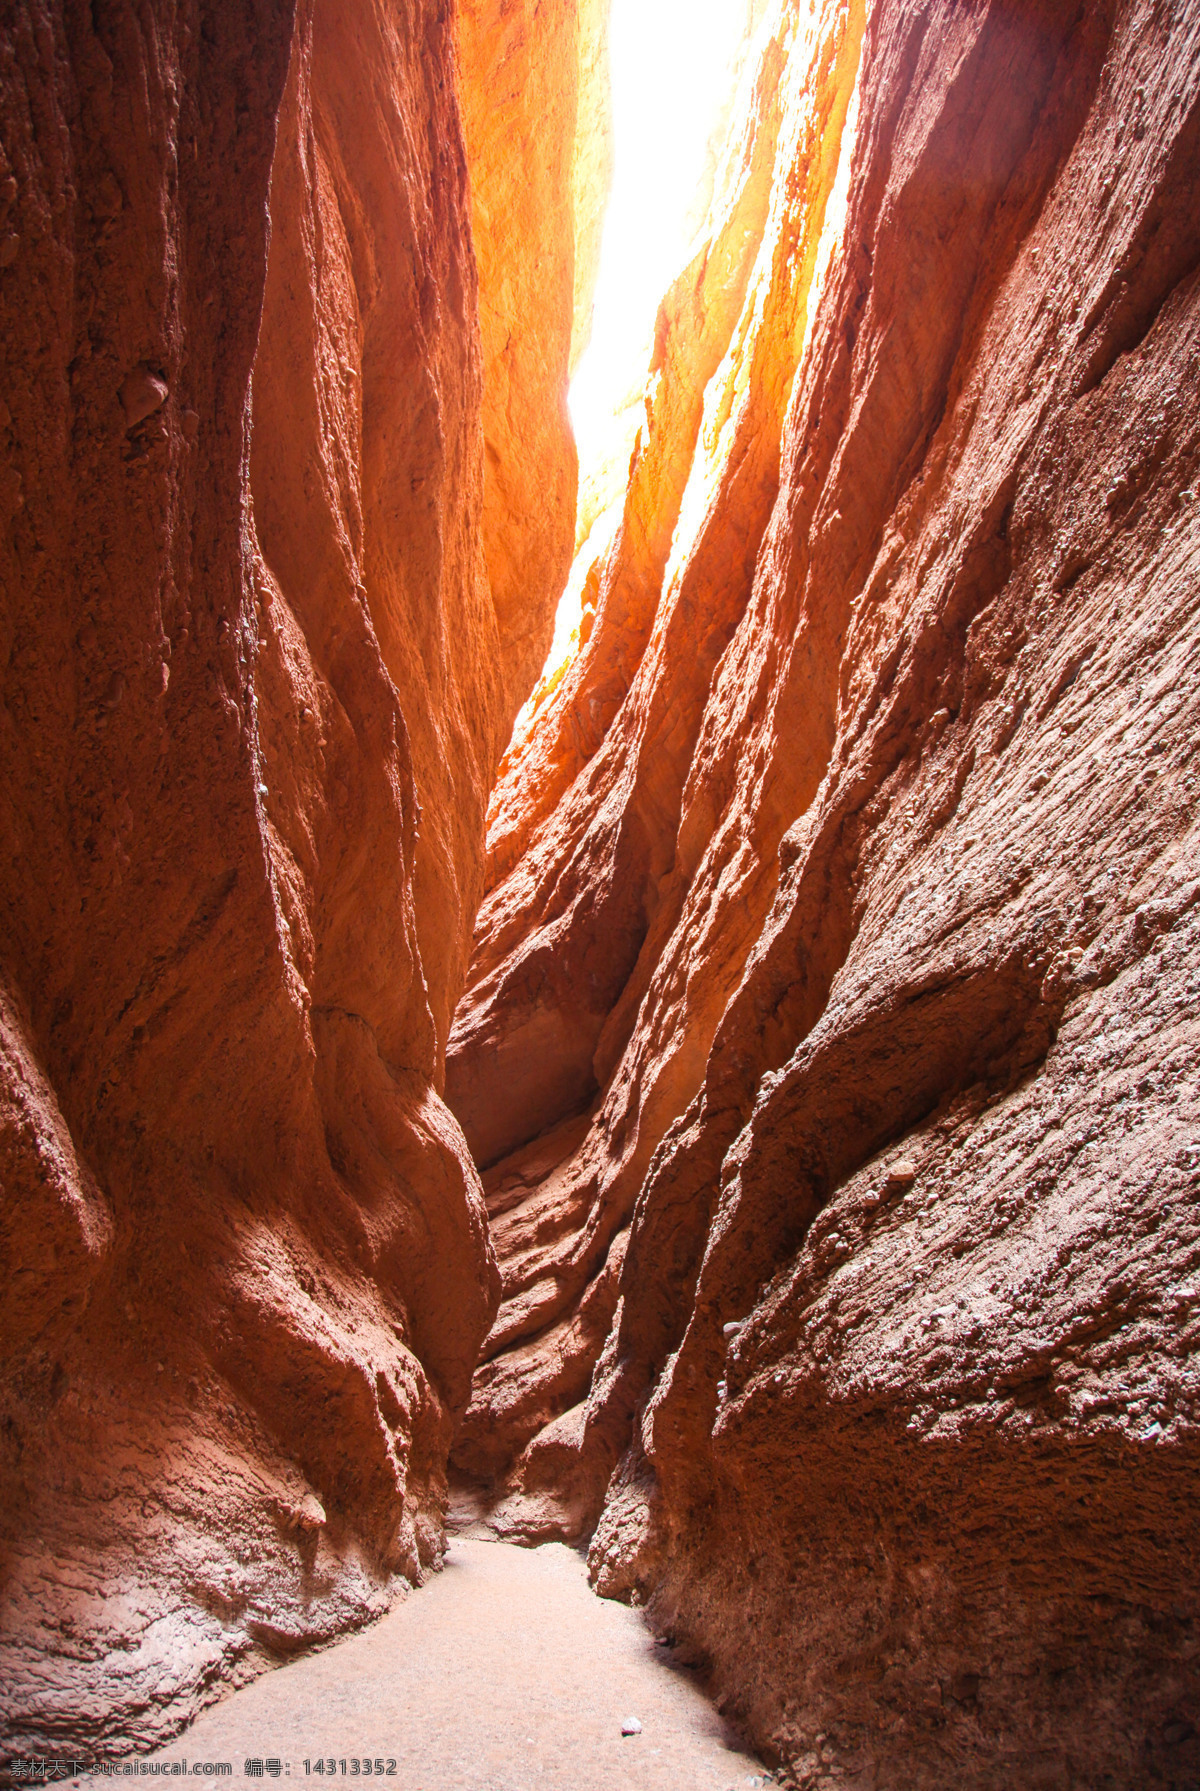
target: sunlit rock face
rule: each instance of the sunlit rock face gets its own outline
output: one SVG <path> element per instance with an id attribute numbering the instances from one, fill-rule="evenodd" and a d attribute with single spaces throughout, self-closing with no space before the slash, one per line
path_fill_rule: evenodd
<path id="1" fill-rule="evenodd" d="M 703 247 L 664 300 L 621 531 L 593 578 L 591 632 L 508 759 L 491 811 L 489 888 L 451 1044 L 448 1093 L 481 1166 L 505 1288 L 454 1460 L 493 1496 L 495 1526 L 516 1536 L 588 1535 L 597 1587 L 648 1603 L 654 1621 L 708 1659 L 723 1697 L 804 1786 L 1185 1785 L 1200 1773 L 1196 1736 L 1200 1112 L 1195 1001 L 1200 950 L 1193 745 L 1200 722 L 1200 19 L 1193 8 L 1127 0 L 1104 5 L 778 4 L 740 98 Z"/>
<path id="2" fill-rule="evenodd" d="M 483 352 L 451 17 L 435 0 L 217 3 L 200 8 L 64 7 L 47 1 L 12 9 L 0 30 L 0 329 L 3 533 L 0 537 L 0 1168 L 5 1279 L 0 1476 L 4 1572 L 0 1686 L 7 1749 L 33 1753 L 145 1748 L 231 1682 L 368 1618 L 441 1559 L 447 1447 L 499 1294 L 476 1171 L 438 1088 L 482 882 L 483 815 L 527 648 L 494 605 L 484 562 Z M 570 340 L 571 240 L 556 236 L 544 250 L 549 282 L 569 297 L 544 357 L 565 375 Z"/>
<path id="3" fill-rule="evenodd" d="M 574 267 L 573 310 L 570 362 L 572 371 L 586 350 L 591 336 L 593 300 L 597 282 L 607 200 L 613 174 L 612 109 L 608 48 L 609 38 L 610 0 L 577 0 L 576 49 L 576 122 L 571 174 Z"/>
<path id="4" fill-rule="evenodd" d="M 512 720 L 541 668 L 553 635 L 553 611 L 570 567 L 574 547 L 578 466 L 566 403 L 569 363 L 587 340 L 610 161 L 605 44 L 609 0 L 463 0 L 457 9 L 464 126 L 471 173 L 474 238 L 480 273 L 480 311 L 485 377 L 483 424 L 485 441 L 484 548 L 494 601 L 506 644 L 506 695 Z"/>

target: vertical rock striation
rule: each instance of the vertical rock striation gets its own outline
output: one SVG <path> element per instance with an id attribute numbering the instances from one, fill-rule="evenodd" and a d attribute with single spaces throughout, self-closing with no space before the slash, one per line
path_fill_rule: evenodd
<path id="1" fill-rule="evenodd" d="M 450 1049 L 447 1090 L 483 1173 L 505 1291 L 454 1456 L 509 1535 L 588 1535 L 598 1588 L 649 1603 L 654 1620 L 708 1660 L 722 1694 L 802 1785 L 1187 1784 L 1196 1774 L 1200 1231 L 1196 842 L 1200 532 L 1200 21 L 1186 5 L 876 0 L 870 7 L 778 0 L 743 88 L 702 249 L 665 298 L 621 530 L 595 579 L 591 633 L 508 760 L 492 805 L 487 893 Z"/>
<path id="2" fill-rule="evenodd" d="M 567 373 L 588 335 L 611 158 L 606 55 L 608 0 L 465 0 L 457 7 L 465 136 L 472 173 L 472 211 L 481 287 L 480 317 L 485 371 L 483 422 L 486 453 L 483 532 L 488 573 L 505 644 L 506 695 L 512 719 L 541 669 L 552 639 L 555 605 L 566 581 L 574 548 L 578 464 L 566 403 Z"/>
<path id="3" fill-rule="evenodd" d="M 0 757 L 0 1219 L 6 1255 L 0 1449 L 4 1740 L 13 1751 L 129 1750 L 166 1737 L 223 1685 L 368 1618 L 440 1560 L 448 1442 L 498 1295 L 478 1180 L 458 1127 L 439 1097 L 446 1040 L 480 893 L 484 807 L 533 637 L 548 624 L 550 599 L 532 592 L 517 619 L 490 591 L 484 559 L 483 353 L 452 21 L 438 0 L 219 0 L 169 9 L 29 0 L 0 25 Z M 541 251 L 547 279 L 569 302 L 530 331 L 559 415 L 570 343 L 573 258 L 569 220 Z M 569 167 L 574 113 L 542 139 Z"/>

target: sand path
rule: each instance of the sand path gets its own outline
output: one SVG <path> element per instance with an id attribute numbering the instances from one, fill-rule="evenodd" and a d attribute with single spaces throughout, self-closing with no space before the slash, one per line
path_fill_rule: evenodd
<path id="1" fill-rule="evenodd" d="M 528 1551 L 506 1543 L 452 1538 L 444 1571 L 363 1634 L 270 1673 L 208 1711 L 158 1758 L 187 1760 L 189 1779 L 196 1762 L 232 1762 L 234 1775 L 215 1782 L 271 1784 L 271 1775 L 247 1777 L 246 1761 L 279 1760 L 283 1780 L 326 1785 L 330 1761 L 337 1781 L 376 1776 L 377 1761 L 394 1791 L 689 1791 L 743 1791 L 766 1782 L 762 1768 L 713 1709 L 687 1670 L 673 1663 L 634 1611 L 592 1595 L 581 1558 L 560 1544 Z M 640 1720 L 641 1734 L 622 1736 L 626 1716 Z"/>

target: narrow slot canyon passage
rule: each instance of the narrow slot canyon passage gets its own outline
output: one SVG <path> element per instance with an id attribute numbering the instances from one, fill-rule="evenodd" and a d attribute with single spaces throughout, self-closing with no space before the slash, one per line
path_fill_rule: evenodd
<path id="1" fill-rule="evenodd" d="M 681 1786 L 727 1791 L 1195 1791 L 1200 1759 L 1200 5 L 1190 0 L 677 0 L 18 0 L 0 19 L 0 1677 L 0 1784 L 101 1784 L 113 1776 L 368 1777 L 496 1791 Z"/>

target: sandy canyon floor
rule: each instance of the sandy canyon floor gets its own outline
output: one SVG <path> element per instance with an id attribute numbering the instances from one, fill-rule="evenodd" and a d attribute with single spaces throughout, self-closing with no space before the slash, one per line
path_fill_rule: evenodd
<path id="1" fill-rule="evenodd" d="M 230 1762 L 233 1784 L 248 1782 L 245 1763 L 279 1760 L 279 1777 L 324 1782 L 311 1768 L 333 1761 L 337 1778 L 363 1775 L 362 1762 L 382 1760 L 385 1779 L 398 1791 L 703 1791 L 745 1791 L 768 1782 L 763 1769 L 709 1704 L 691 1671 L 656 1640 L 636 1612 L 589 1591 L 583 1559 L 561 1543 L 532 1549 L 460 1536 L 452 1539 L 444 1570 L 369 1631 L 264 1676 L 208 1712 L 155 1759 L 186 1762 L 189 1778 L 198 1764 Z M 623 1736 L 621 1726 L 629 1716 L 641 1721 L 641 1734 Z M 108 1785 L 109 1779 L 85 1778 L 75 1785 Z"/>

